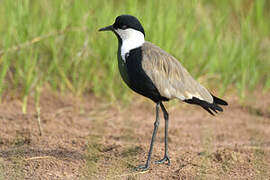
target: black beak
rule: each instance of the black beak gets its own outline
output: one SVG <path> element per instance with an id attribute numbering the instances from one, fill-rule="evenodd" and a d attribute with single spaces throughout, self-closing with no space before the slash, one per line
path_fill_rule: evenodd
<path id="1" fill-rule="evenodd" d="M 114 30 L 113 25 L 112 25 L 99 29 L 99 31 L 113 31 Z"/>

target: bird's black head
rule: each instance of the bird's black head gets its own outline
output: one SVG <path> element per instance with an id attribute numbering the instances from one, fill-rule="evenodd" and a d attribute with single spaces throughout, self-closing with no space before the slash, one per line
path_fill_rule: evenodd
<path id="1" fill-rule="evenodd" d="M 117 17 L 114 24 L 113 23 L 113 28 L 116 29 L 120 29 L 124 30 L 129 28 L 137 30 L 141 32 L 145 35 L 144 29 L 143 28 L 141 24 L 137 18 L 133 16 L 129 15 L 122 15 Z"/>
<path id="2" fill-rule="evenodd" d="M 116 30 L 120 30 L 133 29 L 141 32 L 145 37 L 145 33 L 143 28 L 141 24 L 137 18 L 133 16 L 129 15 L 119 15 L 115 20 L 114 24 L 103 28 L 99 29 L 99 31 L 111 31 L 116 32 Z"/>

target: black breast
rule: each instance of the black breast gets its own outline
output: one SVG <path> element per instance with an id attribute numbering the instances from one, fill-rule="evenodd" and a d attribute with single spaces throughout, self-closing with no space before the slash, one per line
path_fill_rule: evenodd
<path id="1" fill-rule="evenodd" d="M 142 50 L 140 47 L 130 51 L 128 56 L 126 56 L 126 62 L 124 66 L 122 61 L 121 56 L 117 58 L 120 60 L 120 58 L 122 62 L 118 62 L 119 64 L 119 69 L 122 77 L 129 87 L 136 92 L 144 96 L 149 98 L 155 102 L 163 101 L 167 101 L 168 99 L 164 97 L 161 96 L 156 87 L 146 73 L 142 67 Z M 128 77 L 123 77 L 124 74 Z M 121 68 L 125 68 L 126 69 L 121 69 Z"/>

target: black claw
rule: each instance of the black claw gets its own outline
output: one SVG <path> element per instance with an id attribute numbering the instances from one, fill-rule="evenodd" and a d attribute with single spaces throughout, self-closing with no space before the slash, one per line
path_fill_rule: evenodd
<path id="1" fill-rule="evenodd" d="M 166 156 L 162 159 L 154 162 L 156 163 L 154 164 L 161 164 L 166 162 L 167 160 L 167 165 L 170 165 L 170 160 L 168 156 Z"/>
<path id="2" fill-rule="evenodd" d="M 137 171 L 145 171 L 149 169 L 149 165 L 147 164 L 143 165 L 141 165 L 134 169 Z"/>

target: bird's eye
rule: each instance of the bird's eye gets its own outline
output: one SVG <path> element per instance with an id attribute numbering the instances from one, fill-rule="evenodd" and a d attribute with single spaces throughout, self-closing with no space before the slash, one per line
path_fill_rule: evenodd
<path id="1" fill-rule="evenodd" d="M 122 25 L 121 28 L 122 29 L 124 30 L 128 28 L 127 25 Z"/>

